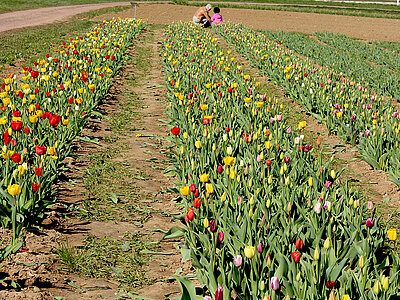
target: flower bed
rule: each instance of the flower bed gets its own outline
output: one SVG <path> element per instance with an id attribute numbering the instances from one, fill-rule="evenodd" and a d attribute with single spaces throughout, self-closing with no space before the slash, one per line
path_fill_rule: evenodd
<path id="1" fill-rule="evenodd" d="M 388 245 L 385 231 L 379 224 L 380 217 L 374 211 L 347 182 L 338 182 L 338 175 L 329 166 L 330 162 L 323 163 L 319 151 L 303 141 L 301 131 L 307 124 L 300 122 L 297 129 L 289 128 L 281 112 L 283 106 L 272 99 L 267 99 L 257 91 L 258 84 L 237 65 L 230 51 L 222 51 L 208 32 L 186 23 L 178 23 L 170 26 L 166 31 L 164 65 L 168 78 L 169 113 L 172 120 L 171 140 L 176 146 L 174 167 L 168 169 L 176 172 L 184 209 L 186 247 L 181 252 L 191 258 L 199 281 L 204 284 L 215 299 L 230 299 L 232 295 L 239 299 L 332 299 L 339 297 L 345 299 L 383 299 L 399 294 L 399 257 Z M 393 229 L 388 236 L 395 241 L 394 234 Z M 229 32 L 228 27 L 219 27 L 223 30 Z"/>
<path id="2" fill-rule="evenodd" d="M 283 87 L 290 97 L 301 105 L 316 118 L 325 124 L 330 131 L 338 134 L 343 140 L 352 144 L 358 144 L 362 158 L 374 168 L 385 170 L 392 176 L 391 180 L 400 186 L 400 166 L 398 144 L 400 125 L 399 119 L 400 115 L 392 106 L 390 101 L 384 96 L 371 91 L 368 87 L 356 82 L 331 69 L 315 65 L 311 60 L 301 57 L 281 44 L 270 40 L 262 33 L 233 24 L 225 24 L 216 29 L 218 33 L 224 36 L 230 43 L 234 44 L 236 49 L 245 56 L 266 75 Z"/>
<path id="3" fill-rule="evenodd" d="M 0 209 L 0 222 L 3 227 L 13 226 L 13 245 L 21 234 L 22 226 L 30 224 L 43 213 L 43 209 L 54 203 L 54 192 L 52 186 L 62 168 L 62 160 L 70 154 L 72 141 L 81 131 L 87 120 L 87 117 L 104 97 L 112 85 L 111 78 L 121 68 L 125 51 L 132 43 L 132 39 L 137 36 L 145 25 L 142 21 L 135 21 L 131 19 L 114 20 L 100 24 L 85 36 L 71 38 L 41 60 L 32 67 L 23 67 L 22 78 L 17 78 L 15 74 L 10 74 L 0 86 L 0 97 L 2 101 L 0 116 L 0 126 L 3 139 L 1 166 Z"/>

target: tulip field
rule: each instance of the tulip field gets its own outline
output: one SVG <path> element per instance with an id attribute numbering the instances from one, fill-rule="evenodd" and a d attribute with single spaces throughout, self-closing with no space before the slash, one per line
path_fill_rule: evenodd
<path id="1" fill-rule="evenodd" d="M 92 111 L 108 91 L 111 85 L 110 78 L 120 69 L 124 53 L 131 44 L 133 38 L 139 34 L 144 25 L 142 21 L 120 20 L 101 23 L 85 36 L 74 38 L 64 42 L 53 53 L 49 53 L 32 67 L 23 66 L 21 80 L 16 80 L 16 74 L 10 74 L 1 85 L 0 94 L 2 101 L 0 123 L 3 139 L 1 167 L 1 190 L 0 223 L 2 227 L 11 227 L 13 232 L 11 244 L 3 249 L 3 256 L 18 249 L 22 246 L 22 227 L 33 224 L 46 208 L 54 203 L 54 193 L 52 186 L 63 168 L 63 160 L 70 154 L 72 142 L 81 131 Z"/>
<path id="2" fill-rule="evenodd" d="M 228 299 L 233 295 L 239 299 L 394 299 L 399 298 L 399 257 L 394 248 L 397 236 L 395 230 L 383 227 L 375 210 L 347 181 L 337 181 L 339 175 L 322 158 L 320 148 L 314 148 L 303 140 L 302 130 L 307 126 L 305 121 L 300 122 L 297 128 L 291 128 L 282 114 L 284 105 L 259 93 L 258 84 L 236 63 L 231 51 L 222 50 L 217 44 L 217 36 L 186 23 L 169 25 L 165 41 L 164 64 L 168 79 L 169 112 L 172 122 L 171 139 L 176 145 L 174 168 L 178 177 L 180 191 L 185 209 L 185 234 L 186 246 L 200 283 L 206 286 L 210 294 L 203 299 Z M 284 87 L 292 97 L 325 123 L 331 131 L 337 128 L 337 132 L 348 140 L 374 152 L 385 132 L 383 128 L 389 124 L 386 130 L 395 134 L 397 113 L 381 95 L 368 93 L 368 89 L 332 71 L 315 67 L 310 60 L 303 60 L 296 54 L 278 43 L 268 40 L 265 35 L 239 25 L 225 24 L 214 29 L 262 70 Z M 365 107 L 382 105 L 377 112 Z M 371 133 L 359 135 L 360 128 Z M 398 148 L 393 138 L 393 152 Z M 385 149 L 390 145 L 385 138 Z"/>
<path id="3" fill-rule="evenodd" d="M 165 76 L 167 121 L 158 120 L 168 124 L 168 146 L 162 145 L 170 159 L 164 174 L 174 176 L 175 181 L 168 188 L 176 193 L 178 225 L 166 230 L 150 228 L 180 241 L 175 246 L 182 255 L 182 262 L 190 261 L 192 275 L 186 276 L 177 271 L 171 278 L 179 283 L 182 295 L 171 299 L 313 300 L 400 299 L 400 262 L 396 228 L 386 221 L 368 195 L 336 169 L 320 141 L 307 140 L 307 120 L 302 120 L 294 126 L 286 113 L 288 104 L 263 92 L 262 86 L 237 59 L 240 54 L 268 80 L 281 87 L 287 95 L 345 143 L 358 148 L 360 157 L 375 169 L 386 171 L 400 188 L 399 108 L 400 59 L 398 52 L 382 50 L 380 45 L 363 43 L 342 35 L 327 33 L 314 33 L 321 42 L 299 33 L 254 30 L 238 24 L 224 23 L 209 29 L 203 29 L 190 22 L 177 22 L 163 27 L 163 40 L 153 48 L 159 50 L 158 62 Z M 0 252 L 1 262 L 25 246 L 25 229 L 40 222 L 58 197 L 54 187 L 67 167 L 65 159 L 74 155 L 73 144 L 99 105 L 104 102 L 116 76 L 127 61 L 127 54 L 148 24 L 141 20 L 119 18 L 100 23 L 83 35 L 66 40 L 31 66 L 22 66 L 22 74 L 10 74 L 0 86 L 0 124 L 3 141 L 1 158 L 0 225 L 11 230 L 11 236 Z M 154 137 L 133 126 L 136 139 Z M 129 255 L 131 244 L 122 242 L 117 246 Z M 172 255 L 172 252 L 158 252 L 142 248 L 145 254 Z M 157 192 L 153 198 L 138 197 L 146 205 L 156 201 Z M 117 205 L 122 194 L 114 193 L 110 199 Z M 156 267 L 168 267 L 167 259 Z M 123 272 L 113 265 L 112 270 L 115 274 Z M 133 295 L 129 293 L 131 299 L 148 299 Z M 147 212 L 145 223 L 152 216 Z M 136 205 L 135 210 L 146 210 Z"/>
<path id="4" fill-rule="evenodd" d="M 395 70 L 399 62 L 398 54 L 384 51 L 376 47 L 363 44 L 342 36 L 323 34 L 317 35 L 321 40 L 336 46 L 340 45 L 340 50 L 351 49 L 343 53 L 337 50 L 321 45 L 300 34 L 292 33 L 262 33 L 232 25 L 217 28 L 231 43 L 235 44 L 236 49 L 245 55 L 263 72 L 278 82 L 292 98 L 300 104 L 316 118 L 324 123 L 330 131 L 336 133 L 345 141 L 358 146 L 362 158 L 375 169 L 387 171 L 391 176 L 391 180 L 400 186 L 400 167 L 398 138 L 400 127 L 399 119 L 400 115 L 392 100 L 400 95 L 397 90 L 400 78 L 398 74 L 379 65 L 388 66 Z M 358 58 L 365 57 L 379 66 L 377 67 Z"/>

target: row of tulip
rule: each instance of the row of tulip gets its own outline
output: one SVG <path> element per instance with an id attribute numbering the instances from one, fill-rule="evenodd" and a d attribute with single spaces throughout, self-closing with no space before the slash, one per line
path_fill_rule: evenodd
<path id="1" fill-rule="evenodd" d="M 345 52 L 351 55 L 354 59 L 358 59 L 363 60 L 367 62 L 371 62 L 379 66 L 376 67 L 382 66 L 396 72 L 400 72 L 400 56 L 396 53 L 384 50 L 372 44 L 367 44 L 363 42 L 350 38 L 345 35 L 338 34 L 326 32 L 319 32 L 314 34 L 319 40 L 328 45 L 335 48 Z"/>
<path id="2" fill-rule="evenodd" d="M 386 94 L 391 97 L 398 98 L 400 94 L 399 82 L 400 78 L 399 74 L 389 71 L 379 64 L 385 64 L 394 69 L 398 59 L 395 59 L 395 54 L 388 54 L 384 56 L 388 56 L 385 61 L 377 60 L 376 53 L 374 58 L 371 50 L 367 51 L 370 46 L 366 45 L 362 48 L 362 43 L 354 41 L 349 45 L 345 46 L 345 41 L 343 36 L 335 35 L 333 37 L 328 33 L 315 35 L 322 38 L 328 42 L 328 38 L 331 36 L 330 40 L 333 45 L 333 40 L 337 40 L 334 47 L 328 46 L 304 34 L 293 32 L 287 32 L 265 31 L 265 33 L 268 38 L 277 42 L 281 42 L 287 47 L 302 55 L 306 56 L 318 64 L 328 67 L 334 70 L 338 73 L 342 73 L 363 85 L 367 85 L 376 92 Z M 387 52 L 384 50 L 375 48 L 377 52 Z M 341 49 L 335 48 L 339 43 L 342 44 Z M 376 64 L 371 64 L 368 59 L 373 60 Z M 392 55 L 394 59 L 389 63 Z M 364 57 L 369 57 L 366 61 Z"/>
<path id="3" fill-rule="evenodd" d="M 0 189 L 0 223 L 2 227 L 13 226 L 13 244 L 20 235 L 22 226 L 30 224 L 43 213 L 43 209 L 54 203 L 54 193 L 52 186 L 62 168 L 62 160 L 70 154 L 72 141 L 81 131 L 87 120 L 87 117 L 106 94 L 112 84 L 111 78 L 123 64 L 123 55 L 132 42 L 133 37 L 137 36 L 144 26 L 144 22 L 130 19 L 106 21 L 94 28 L 87 35 L 70 39 L 57 47 L 53 52 L 37 62 L 31 67 L 23 66 L 21 78 L 11 73 L 0 86 L 0 98 L 2 102 L 0 109 L 0 127 L 3 139 L 2 154 L 0 161 L 1 174 Z"/>
<path id="4" fill-rule="evenodd" d="M 164 68 L 168 78 L 167 82 L 169 106 L 168 111 L 172 120 L 171 141 L 176 144 L 174 167 L 169 167 L 176 172 L 184 209 L 186 248 L 182 252 L 189 253 L 199 281 L 207 287 L 210 293 L 203 299 L 229 299 L 233 296 L 239 299 L 334 299 L 338 297 L 345 299 L 386 299 L 399 294 L 399 257 L 392 248 L 397 239 L 396 230 L 383 230 L 371 203 L 366 203 L 347 182 L 338 182 L 338 175 L 330 167 L 330 162 L 323 163 L 320 151 L 303 141 L 302 131 L 307 122 L 300 122 L 297 129 L 289 127 L 282 113 L 283 105 L 257 92 L 259 84 L 243 71 L 229 51 L 222 51 L 211 34 L 190 23 L 171 24 L 165 32 L 164 51 Z"/>
<path id="5" fill-rule="evenodd" d="M 319 66 L 309 59 L 301 56 L 285 47 L 282 43 L 269 40 L 265 34 L 233 24 L 226 24 L 215 29 L 230 42 L 256 66 L 265 74 L 282 86 L 289 95 L 315 117 L 326 125 L 330 132 L 338 133 L 345 141 L 354 144 L 358 144 L 362 158 L 376 169 L 382 169 L 386 171 L 392 176 L 392 180 L 400 186 L 400 176 L 399 145 L 398 141 L 400 129 L 400 113 L 394 109 L 390 102 L 384 95 L 375 93 L 367 87 L 353 81 L 329 68 Z"/>

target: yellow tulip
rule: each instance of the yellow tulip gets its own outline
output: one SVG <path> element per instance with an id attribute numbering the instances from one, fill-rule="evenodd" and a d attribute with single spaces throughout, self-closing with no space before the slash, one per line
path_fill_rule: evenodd
<path id="1" fill-rule="evenodd" d="M 265 144 L 266 149 L 268 150 L 272 147 L 272 143 L 270 141 L 266 141 Z"/>
<path id="2" fill-rule="evenodd" d="M 188 196 L 190 192 L 190 190 L 189 186 L 184 186 L 180 188 L 180 191 L 183 196 Z"/>
<path id="3" fill-rule="evenodd" d="M 51 147 L 48 149 L 48 153 L 51 155 L 55 155 L 56 151 L 55 147 Z"/>
<path id="4" fill-rule="evenodd" d="M 360 268 L 363 268 L 365 264 L 364 258 L 362 255 L 359 259 L 358 264 Z"/>
<path id="5" fill-rule="evenodd" d="M 389 277 L 385 276 L 384 276 L 382 280 L 382 287 L 384 291 L 387 291 L 389 287 Z"/>
<path id="6" fill-rule="evenodd" d="M 21 189 L 20 185 L 16 184 L 12 184 L 14 185 L 9 185 L 7 188 L 8 193 L 12 196 L 15 196 L 21 193 Z"/>
<path id="7" fill-rule="evenodd" d="M 209 180 L 209 174 L 204 173 L 204 174 L 199 175 L 200 181 L 204 183 L 208 182 Z"/>
<path id="8" fill-rule="evenodd" d="M 195 143 L 195 147 L 198 149 L 202 148 L 201 147 L 201 142 L 200 141 L 196 141 Z"/>
<path id="9" fill-rule="evenodd" d="M 230 170 L 229 175 L 232 180 L 235 179 L 236 175 L 237 172 L 235 170 L 231 169 Z"/>
<path id="10" fill-rule="evenodd" d="M 228 156 L 223 159 L 225 165 L 229 166 L 233 165 L 235 158 Z"/>
<path id="11" fill-rule="evenodd" d="M 209 227 L 209 222 L 208 218 L 205 218 L 203 224 L 204 222 L 204 227 L 207 228 Z"/>
<path id="12" fill-rule="evenodd" d="M 374 294 L 378 295 L 380 291 L 381 287 L 381 282 L 380 284 L 379 280 L 377 280 L 373 287 L 373 290 Z"/>
<path id="13" fill-rule="evenodd" d="M 246 246 L 244 250 L 244 253 L 246 257 L 250 259 L 254 257 L 255 255 L 255 247 L 253 246 Z"/>
<path id="14" fill-rule="evenodd" d="M 3 118 L 0 118 L 0 125 L 5 125 L 7 123 L 7 119 Z"/>
<path id="15" fill-rule="evenodd" d="M 397 234 L 396 229 L 389 229 L 387 232 L 387 233 L 389 240 L 394 241 L 397 239 Z"/>
<path id="16" fill-rule="evenodd" d="M 343 295 L 342 300 L 351 300 L 350 296 L 348 294 L 344 294 L 346 295 Z"/>
<path id="17" fill-rule="evenodd" d="M 212 194 L 214 192 L 212 184 L 208 183 L 206 185 L 206 189 L 207 193 Z"/>

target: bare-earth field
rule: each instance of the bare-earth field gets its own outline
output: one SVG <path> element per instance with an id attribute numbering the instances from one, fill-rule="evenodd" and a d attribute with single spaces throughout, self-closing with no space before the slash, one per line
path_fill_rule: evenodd
<path id="1" fill-rule="evenodd" d="M 81 135 L 99 143 L 77 140 L 74 145 L 74 156 L 66 162 L 69 168 L 55 187 L 58 191 L 56 204 L 46 213 L 48 217 L 26 234 L 25 250 L 13 255 L 1 263 L 0 299 L 145 299 L 169 299 L 179 295 L 179 287 L 172 277 L 177 271 L 179 275 L 196 274 L 189 262 L 182 263 L 179 248 L 180 238 L 172 239 L 157 243 L 165 232 L 173 226 L 181 224 L 178 218 L 180 209 L 174 201 L 175 195 L 168 189 L 174 187 L 173 178 L 163 176 L 162 170 L 168 167 L 169 161 L 165 153 L 168 149 L 168 129 L 163 121 L 166 102 L 161 57 L 164 25 L 180 21 L 191 21 L 195 7 L 166 4 L 140 4 L 137 10 L 137 17 L 146 20 L 150 24 L 139 37 L 129 51 L 127 63 L 114 81 L 114 85 L 99 108 L 105 118 L 92 118 Z M 225 20 L 254 28 L 312 33 L 316 31 L 326 31 L 343 34 L 368 41 L 400 41 L 400 20 L 352 17 L 348 16 L 225 8 L 221 12 Z M 148 245 L 153 245 L 146 250 L 147 256 L 141 267 L 146 279 L 129 291 L 121 291 L 121 284 L 117 279 L 117 272 L 106 278 L 92 278 L 67 271 L 57 259 L 56 251 L 62 246 L 82 248 L 88 235 L 128 242 L 131 234 L 137 234 Z M 350 172 L 359 174 L 358 181 L 368 183 L 359 185 L 369 191 L 369 197 L 376 203 L 390 196 L 391 200 L 383 210 L 398 210 L 400 194 L 396 185 L 387 180 L 388 176 L 383 171 L 375 171 L 365 162 L 351 160 L 359 154 L 350 147 L 343 147 L 344 151 L 337 154 L 339 159 L 346 161 Z M 122 198 L 120 202 L 95 204 L 91 202 L 96 196 L 88 192 L 85 177 L 93 162 L 91 158 L 94 153 L 109 154 L 110 162 L 115 165 L 115 176 L 106 177 L 107 184 L 117 186 L 122 194 L 130 195 Z M 338 138 L 327 134 L 327 129 L 309 116 L 291 100 L 285 98 L 284 92 L 275 87 L 277 97 L 299 112 L 309 125 L 307 130 L 323 135 L 322 142 L 331 147 L 341 142 Z M 107 19 L 133 17 L 133 8 L 121 12 L 102 15 L 92 19 L 100 22 Z M 234 53 L 247 70 L 261 82 L 268 82 L 268 78 L 258 75 L 239 54 Z M 24 20 L 24 26 L 32 26 L 37 24 L 28 20 Z M 10 288 L 9 282 L 17 282 L 19 289 Z M 124 122 L 117 118 L 122 114 L 129 114 Z M 2 229 L 2 236 L 6 237 L 10 233 Z"/>

